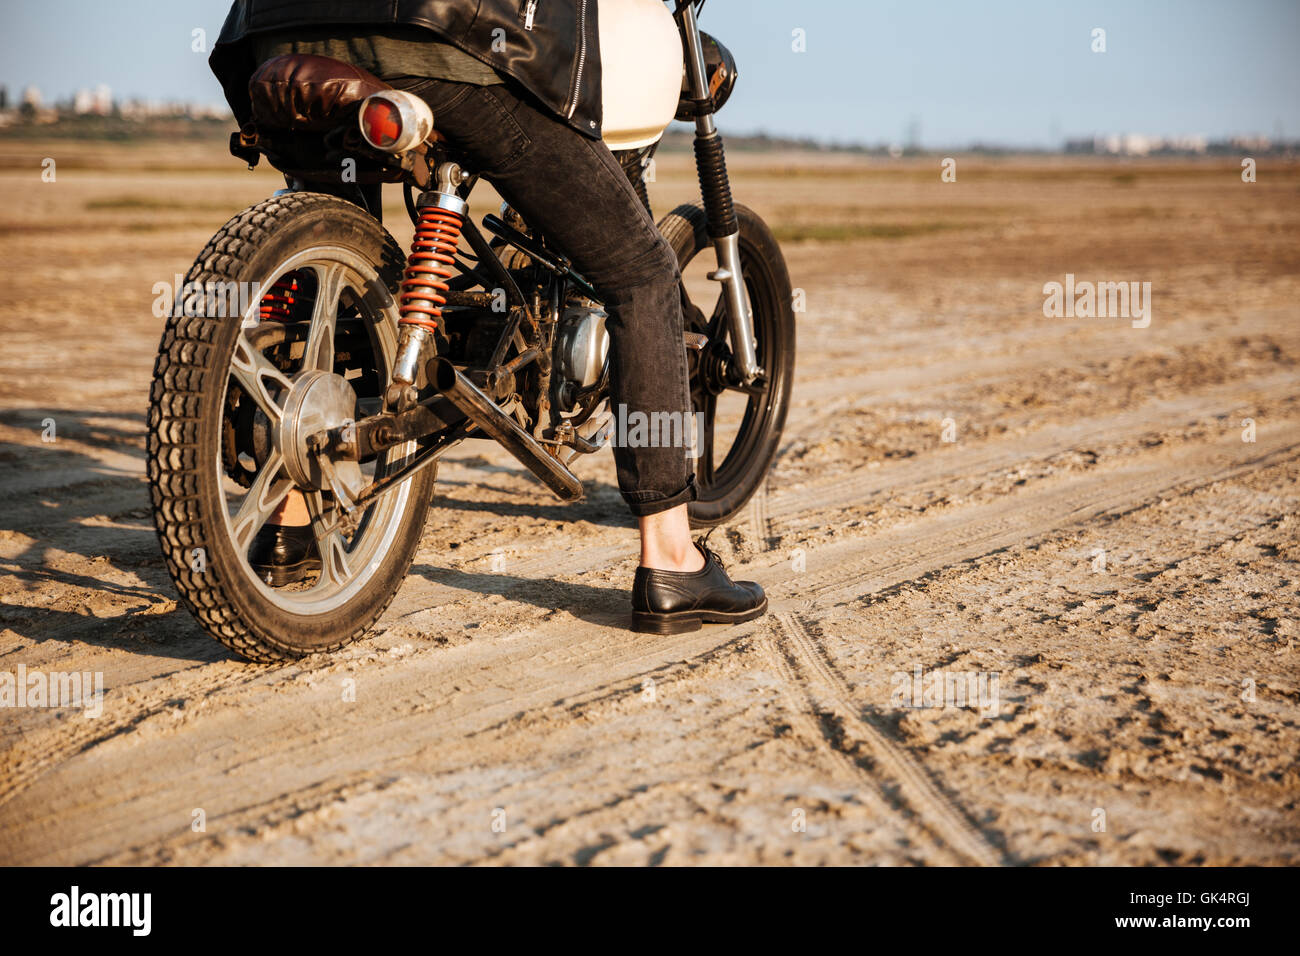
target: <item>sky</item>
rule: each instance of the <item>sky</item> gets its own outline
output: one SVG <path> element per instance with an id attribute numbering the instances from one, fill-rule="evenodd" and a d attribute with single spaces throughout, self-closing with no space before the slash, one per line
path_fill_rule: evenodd
<path id="1" fill-rule="evenodd" d="M 750 0 L 707 0 L 700 24 L 733 52 L 740 72 L 736 91 L 718 121 L 724 131 L 803 137 L 842 143 L 905 143 L 912 140 L 931 148 L 979 143 L 1026 147 L 1059 145 L 1063 138 L 1112 133 L 1300 138 L 1300 0 Z M 217 103 L 222 93 L 206 66 L 206 54 L 193 51 L 195 29 L 205 30 L 208 50 L 219 32 L 229 0 L 6 0 L 0 37 L 0 80 L 13 100 L 24 86 L 34 83 L 49 101 L 104 82 L 119 97 Z M 1105 53 L 1093 52 L 1093 30 L 1105 29 Z"/>

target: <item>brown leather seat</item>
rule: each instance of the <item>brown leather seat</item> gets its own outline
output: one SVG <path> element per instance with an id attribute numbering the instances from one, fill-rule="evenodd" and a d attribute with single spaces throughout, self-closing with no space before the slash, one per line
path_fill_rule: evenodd
<path id="1" fill-rule="evenodd" d="M 328 129 L 338 124 L 340 112 L 375 92 L 392 88 L 388 84 L 363 69 L 329 57 L 307 54 L 287 54 L 268 59 L 253 73 L 248 85 L 254 123 L 259 127 L 313 130 Z"/>

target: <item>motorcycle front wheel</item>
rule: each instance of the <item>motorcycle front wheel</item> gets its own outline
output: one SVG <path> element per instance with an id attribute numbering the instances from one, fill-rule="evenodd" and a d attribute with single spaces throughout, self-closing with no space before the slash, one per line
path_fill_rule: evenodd
<path id="1" fill-rule="evenodd" d="M 767 225 L 751 209 L 738 204 L 735 208 L 740 227 L 739 246 L 742 269 L 753 313 L 756 354 L 763 375 L 752 385 L 735 384 L 725 372 L 731 358 L 727 325 L 727 307 L 722 285 L 704 277 L 715 265 L 705 211 L 698 204 L 682 204 L 660 220 L 659 229 L 674 250 L 683 276 L 682 294 L 685 330 L 703 335 L 708 342 L 702 350 L 687 350 L 693 407 L 703 424 L 695 465 L 698 499 L 687 506 L 692 525 L 707 527 L 723 524 L 737 514 L 761 486 L 776 454 L 788 410 L 795 359 L 795 323 L 790 279 L 780 247 Z"/>
<path id="2" fill-rule="evenodd" d="M 148 436 L 148 477 L 161 550 L 181 598 L 207 633 L 245 658 L 256 661 L 282 661 L 339 648 L 359 638 L 383 613 L 401 585 L 420 540 L 434 487 L 436 465 L 423 470 L 364 508 L 345 514 L 350 494 L 400 467 L 415 450 L 415 442 L 391 448 L 369 461 L 324 463 L 309 447 L 308 436 L 376 412 L 396 358 L 398 309 L 394 298 L 403 265 L 403 251 L 377 221 L 353 204 L 327 195 L 303 192 L 273 197 L 243 211 L 213 237 L 190 269 L 163 333 L 151 388 Z M 298 493 L 311 517 L 317 567 L 300 580 L 275 584 L 249 562 L 250 547 L 282 501 Z"/>

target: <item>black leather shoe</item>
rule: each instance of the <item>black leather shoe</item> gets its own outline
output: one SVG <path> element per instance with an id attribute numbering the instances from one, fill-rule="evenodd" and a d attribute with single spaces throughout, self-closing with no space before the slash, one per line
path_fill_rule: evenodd
<path id="1" fill-rule="evenodd" d="M 760 584 L 746 581 L 732 582 L 714 554 L 700 541 L 696 545 L 705 558 L 704 568 L 695 572 L 676 572 L 637 567 L 633 590 L 633 629 L 638 632 L 674 634 L 697 630 L 704 623 L 739 623 L 759 617 L 766 611 L 768 602 Z"/>
<path id="2" fill-rule="evenodd" d="M 303 580 L 311 570 L 318 570 L 321 565 L 312 526 L 287 526 L 267 523 L 259 532 L 250 548 L 249 563 L 261 580 L 273 587 L 280 587 Z"/>

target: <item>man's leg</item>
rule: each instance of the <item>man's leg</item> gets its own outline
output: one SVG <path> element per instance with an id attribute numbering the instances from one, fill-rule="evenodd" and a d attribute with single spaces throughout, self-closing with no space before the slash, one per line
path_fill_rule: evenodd
<path id="1" fill-rule="evenodd" d="M 611 337 L 611 404 L 628 416 L 638 413 L 658 423 L 668 415 L 681 422 L 690 421 L 691 404 L 675 256 L 638 198 L 621 167 L 602 143 L 583 136 L 504 86 L 471 87 L 439 80 L 411 81 L 409 89 L 429 100 L 438 130 L 464 151 L 507 201 L 573 261 L 575 267 L 600 291 L 609 314 L 606 325 Z M 694 477 L 683 441 L 672 447 L 614 447 L 620 490 L 634 516 L 646 517 L 684 505 L 695 497 Z M 679 521 L 669 527 L 685 529 Z"/>

